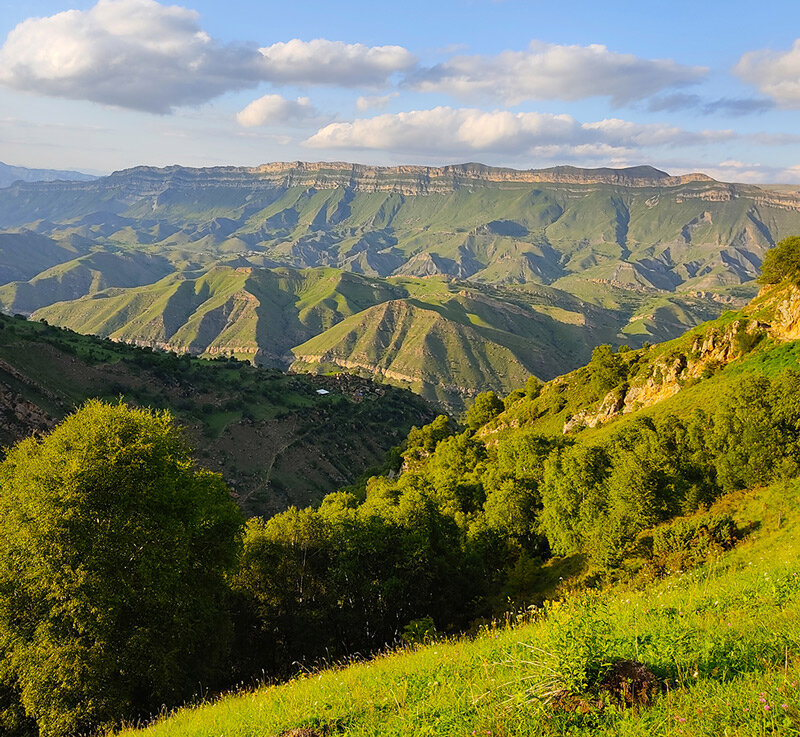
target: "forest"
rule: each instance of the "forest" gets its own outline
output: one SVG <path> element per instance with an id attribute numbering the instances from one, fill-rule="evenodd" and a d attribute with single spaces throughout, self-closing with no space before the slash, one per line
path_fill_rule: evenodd
<path id="1" fill-rule="evenodd" d="M 719 493 L 798 474 L 800 417 L 800 374 L 788 371 L 772 380 L 755 376 L 744 381 L 710 413 L 636 421 L 595 446 L 577 438 L 545 436 L 520 428 L 495 439 L 481 432 L 504 406 L 494 395 L 479 396 L 461 427 L 445 416 L 411 432 L 400 456 L 403 470 L 328 495 L 319 506 L 244 521 L 216 475 L 193 469 L 188 452 L 169 414 L 91 401 L 42 441 L 26 440 L 10 453 L 0 468 L 3 489 L 0 626 L 5 732 L 60 736 L 148 716 L 163 703 L 179 703 L 195 693 L 198 681 L 211 690 L 251 679 L 292 674 L 297 665 L 375 651 L 396 641 L 417 642 L 436 631 L 456 632 L 543 599 L 542 565 L 552 556 L 586 556 L 597 576 L 613 576 L 644 530 L 709 504 Z M 725 549 L 737 535 L 729 516 L 707 515 L 661 527 L 651 541 L 645 577 L 702 559 L 711 547 Z M 513 401 L 536 403 L 534 382 Z"/>

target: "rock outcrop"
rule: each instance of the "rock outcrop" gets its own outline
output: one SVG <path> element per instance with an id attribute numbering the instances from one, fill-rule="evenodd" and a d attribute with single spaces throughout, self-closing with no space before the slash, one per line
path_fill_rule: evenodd
<path id="1" fill-rule="evenodd" d="M 321 189 L 345 188 L 355 192 L 389 192 L 405 195 L 442 194 L 464 189 L 511 186 L 523 184 L 556 184 L 569 186 L 606 185 L 636 188 L 654 188 L 665 194 L 676 188 L 675 201 L 699 199 L 711 202 L 724 202 L 743 197 L 754 199 L 761 206 L 800 212 L 800 194 L 763 190 L 755 186 L 721 183 L 702 173 L 673 176 L 649 166 L 588 169 L 566 166 L 543 169 L 518 170 L 471 163 L 439 167 L 407 166 L 382 167 L 338 162 L 296 162 L 272 162 L 254 168 L 229 166 L 197 168 L 173 166 L 163 168 L 144 166 L 118 171 L 92 182 L 66 181 L 19 183 L 12 188 L 42 192 L 92 193 L 100 190 L 123 201 L 147 197 L 157 197 L 168 190 L 233 188 L 257 191 L 267 189 L 298 187 Z M 586 194 L 582 188 L 575 196 Z"/>
<path id="2" fill-rule="evenodd" d="M 583 427 L 595 427 L 619 416 L 655 404 L 675 395 L 687 384 L 709 376 L 745 354 L 758 342 L 767 337 L 775 341 L 791 341 L 800 339 L 800 288 L 792 283 L 765 287 L 754 301 L 743 312 L 742 316 L 722 327 L 713 327 L 696 337 L 687 350 L 677 350 L 663 354 L 652 361 L 643 373 L 607 394 L 596 409 L 586 408 L 574 414 L 563 426 L 563 432 L 567 434 Z"/>

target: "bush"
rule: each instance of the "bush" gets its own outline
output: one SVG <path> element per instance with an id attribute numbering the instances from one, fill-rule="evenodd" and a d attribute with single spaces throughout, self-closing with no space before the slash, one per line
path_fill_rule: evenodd
<path id="1" fill-rule="evenodd" d="M 530 678 L 534 684 L 527 695 L 547 702 L 560 700 L 570 696 L 579 696 L 595 689 L 611 664 L 613 642 L 609 615 L 605 603 L 598 594 L 589 592 L 580 596 L 546 603 L 543 610 L 546 624 L 542 631 L 542 636 L 535 646 L 523 646 L 529 648 L 528 664 L 541 674 L 538 679 L 535 674 Z"/>
<path id="2" fill-rule="evenodd" d="M 653 533 L 652 563 L 655 568 L 665 572 L 685 570 L 698 565 L 732 547 L 737 537 L 737 530 L 735 522 L 729 514 L 706 514 L 691 518 L 678 520 L 668 525 L 656 528 Z"/>

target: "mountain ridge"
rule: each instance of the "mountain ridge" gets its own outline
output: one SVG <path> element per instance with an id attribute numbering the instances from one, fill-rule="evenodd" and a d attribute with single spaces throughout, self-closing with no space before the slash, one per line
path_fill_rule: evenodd
<path id="1" fill-rule="evenodd" d="M 147 185 L 157 188 L 159 182 L 200 184 L 205 180 L 213 180 L 217 186 L 251 186 L 257 188 L 308 186 L 323 189 L 345 187 L 362 192 L 393 192 L 406 195 L 453 192 L 457 189 L 505 184 L 523 184 L 540 183 L 590 185 L 602 184 L 629 187 L 675 187 L 693 183 L 725 185 L 702 173 L 672 176 L 651 166 L 639 166 L 616 169 L 605 167 L 592 169 L 569 166 L 522 170 L 504 167 L 494 167 L 474 162 L 437 167 L 416 165 L 377 166 L 345 162 L 296 162 L 271 162 L 251 167 L 224 166 L 208 167 L 189 167 L 178 165 L 159 167 L 143 165 L 117 171 L 89 182 L 71 182 L 65 187 L 51 182 L 48 188 L 54 190 L 88 191 L 92 182 L 112 191 L 124 186 L 128 182 L 139 185 L 141 192 L 147 191 Z M 791 193 L 771 193 L 792 199 Z"/>
<path id="2" fill-rule="evenodd" d="M 99 177 L 74 170 L 36 169 L 11 165 L 0 161 L 0 188 L 8 186 L 18 181 L 33 182 L 61 180 L 66 181 L 93 181 Z"/>

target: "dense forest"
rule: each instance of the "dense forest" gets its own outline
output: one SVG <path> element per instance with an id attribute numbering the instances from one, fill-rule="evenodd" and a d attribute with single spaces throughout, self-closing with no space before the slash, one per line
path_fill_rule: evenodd
<path id="1" fill-rule="evenodd" d="M 214 691 L 259 678 L 289 676 L 299 666 L 377 651 L 388 644 L 420 641 L 436 633 L 460 632 L 559 594 L 555 562 L 585 571 L 580 583 L 588 586 L 623 577 L 645 581 L 704 560 L 710 551 L 730 547 L 740 532 L 726 514 L 684 515 L 706 509 L 720 494 L 798 475 L 800 460 L 800 373 L 789 368 L 769 376 L 752 371 L 726 383 L 705 408 L 630 417 L 597 433 L 544 433 L 535 421 L 552 410 L 554 391 L 534 380 L 502 399 L 489 391 L 478 396 L 460 424 L 445 415 L 411 431 L 405 443 L 391 454 L 385 472 L 328 495 L 319 505 L 245 521 L 218 475 L 195 468 L 184 438 L 168 412 L 91 401 L 42 439 L 29 438 L 13 448 L 0 466 L 0 721 L 6 734 L 56 737 L 140 719 L 197 694 L 198 687 Z M 648 354 L 601 346 L 570 389 L 591 404 L 626 385 Z M 764 281 L 796 279 L 794 267 L 776 265 Z"/>

